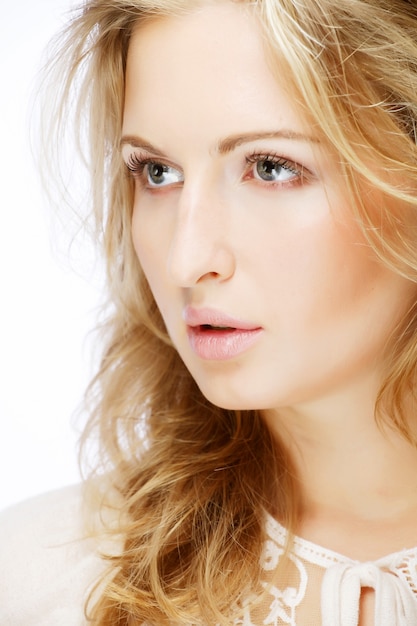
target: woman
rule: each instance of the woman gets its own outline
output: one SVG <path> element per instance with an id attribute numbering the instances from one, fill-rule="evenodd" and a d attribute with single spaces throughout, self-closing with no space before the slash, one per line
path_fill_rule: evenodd
<path id="1" fill-rule="evenodd" d="M 56 528 L 50 512 L 66 519 L 47 554 L 54 562 L 39 585 L 45 593 L 60 588 L 60 600 L 41 610 L 33 623 L 83 624 L 78 613 L 59 620 L 55 605 L 69 602 L 62 579 L 63 547 L 71 536 L 70 562 L 77 564 L 77 578 L 71 582 L 72 604 L 100 577 L 87 602 L 87 613 L 95 625 L 174 624 L 408 625 L 417 623 L 417 455 L 414 416 L 416 261 L 415 251 L 417 147 L 417 5 L 405 0 L 309 0 L 207 1 L 89 0 L 69 27 L 54 66 L 59 112 L 52 130 L 58 157 L 64 129 L 73 111 L 80 145 L 86 136 L 97 230 L 105 251 L 112 311 L 107 324 L 107 348 L 89 395 L 95 404 L 83 445 L 96 433 L 101 443 L 99 468 L 107 478 L 90 481 L 100 500 L 94 536 L 79 542 L 79 492 L 49 496 L 42 505 L 27 504 L 5 517 L 32 550 L 25 533 L 25 511 L 46 509 L 38 526 Z M 16 624 L 28 624 L 35 613 L 33 598 L 15 608 L 10 598 L 2 603 Z M 9 591 L 22 573 L 9 556 Z M 90 493 L 88 517 L 94 519 Z"/>

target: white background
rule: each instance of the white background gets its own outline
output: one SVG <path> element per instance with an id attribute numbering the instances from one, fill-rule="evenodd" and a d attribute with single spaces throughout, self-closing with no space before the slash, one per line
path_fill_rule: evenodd
<path id="1" fill-rule="evenodd" d="M 30 148 L 29 137 L 30 100 L 34 90 L 42 52 L 51 36 L 66 19 L 65 14 L 72 0 L 21 0 L 7 3 L 0 22 L 0 170 L 1 192 L 0 219 L 0 509 L 37 493 L 79 481 L 76 446 L 78 434 L 73 424 L 73 415 L 80 402 L 92 368 L 87 334 L 94 324 L 99 291 L 88 279 L 89 272 L 80 271 L 83 262 L 77 264 L 77 272 L 73 271 L 63 249 L 59 255 L 54 250 L 47 206 L 41 191 Z"/>

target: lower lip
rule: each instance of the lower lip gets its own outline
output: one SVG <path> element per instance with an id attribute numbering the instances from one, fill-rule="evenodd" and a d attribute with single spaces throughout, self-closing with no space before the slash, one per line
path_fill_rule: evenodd
<path id="1" fill-rule="evenodd" d="M 188 336 L 191 347 L 196 354 L 201 358 L 205 360 L 215 360 L 220 361 L 232 359 L 249 349 L 257 340 L 262 332 L 262 328 L 248 330 L 242 329 L 220 330 L 204 330 L 200 327 L 188 327 Z"/>

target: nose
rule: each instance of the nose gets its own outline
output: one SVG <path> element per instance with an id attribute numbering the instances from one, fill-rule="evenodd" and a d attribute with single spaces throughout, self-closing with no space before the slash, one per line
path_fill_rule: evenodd
<path id="1" fill-rule="evenodd" d="M 208 185 L 189 185 L 185 184 L 181 192 L 176 210 L 175 225 L 168 258 L 168 271 L 175 284 L 182 287 L 192 287 L 201 281 L 210 280 L 224 281 L 228 279 L 234 274 L 236 265 L 230 234 L 230 208 L 220 194 Z"/>

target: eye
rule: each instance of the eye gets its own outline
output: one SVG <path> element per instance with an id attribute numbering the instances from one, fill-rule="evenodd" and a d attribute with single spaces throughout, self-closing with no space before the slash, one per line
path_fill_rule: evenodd
<path id="1" fill-rule="evenodd" d="M 150 187 L 160 187 L 178 183 L 183 181 L 183 175 L 176 169 L 168 165 L 156 162 L 148 162 L 144 168 L 144 173 L 147 178 L 147 182 Z"/>
<path id="2" fill-rule="evenodd" d="M 303 178 L 303 167 L 283 157 L 263 154 L 253 154 L 246 158 L 247 163 L 252 166 L 244 178 L 251 178 L 268 183 L 276 184 L 301 183 Z"/>
<path id="3" fill-rule="evenodd" d="M 284 181 L 292 179 L 296 173 L 294 173 L 292 169 L 289 168 L 284 165 L 270 159 L 267 159 L 256 162 L 256 173 L 259 178 L 266 181 L 270 182 L 280 181 Z"/>
<path id="4" fill-rule="evenodd" d="M 129 171 L 135 178 L 139 179 L 144 186 L 148 188 L 159 188 L 182 183 L 184 179 L 183 174 L 177 169 L 170 165 L 156 161 L 148 157 L 143 157 L 133 153 L 128 157 L 126 164 Z"/>

